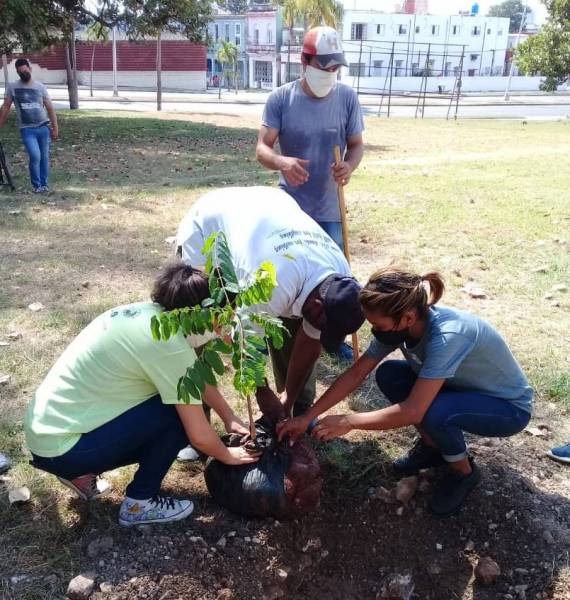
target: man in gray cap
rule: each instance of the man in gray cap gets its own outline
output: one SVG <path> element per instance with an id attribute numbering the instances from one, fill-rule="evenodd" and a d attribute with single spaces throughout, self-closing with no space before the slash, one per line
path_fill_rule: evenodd
<path id="1" fill-rule="evenodd" d="M 249 278 L 264 261 L 270 261 L 276 267 L 277 285 L 269 304 L 259 306 L 259 310 L 282 318 L 291 335 L 281 350 L 270 348 L 275 380 L 285 415 L 299 415 L 307 411 L 315 397 L 315 364 L 321 352 L 321 345 L 330 351 L 337 351 L 345 336 L 356 331 L 363 323 L 364 317 L 359 300 L 360 285 L 352 276 L 348 263 L 337 245 L 312 219 L 305 214 L 288 194 L 278 188 L 265 187 L 221 188 L 202 196 L 193 206 L 179 227 L 177 241 L 182 260 L 195 267 L 203 266 L 205 259 L 201 251 L 207 238 L 214 232 L 225 232 L 237 276 L 241 280 Z"/>

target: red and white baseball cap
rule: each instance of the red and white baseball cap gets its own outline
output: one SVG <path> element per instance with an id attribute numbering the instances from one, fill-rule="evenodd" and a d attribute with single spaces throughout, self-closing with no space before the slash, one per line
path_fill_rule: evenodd
<path id="1" fill-rule="evenodd" d="M 342 50 L 342 46 L 340 36 L 336 30 L 327 26 L 319 26 L 311 29 L 305 34 L 302 51 L 302 59 L 304 64 L 306 64 L 306 59 L 304 55 L 315 56 L 319 65 L 324 69 L 339 65 L 348 66 Z"/>

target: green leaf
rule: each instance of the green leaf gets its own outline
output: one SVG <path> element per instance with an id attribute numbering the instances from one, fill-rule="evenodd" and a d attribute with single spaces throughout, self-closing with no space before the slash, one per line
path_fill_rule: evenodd
<path id="1" fill-rule="evenodd" d="M 217 381 L 211 367 L 208 363 L 197 360 L 194 365 L 195 369 L 206 383 L 213 386 L 217 386 Z"/>
<path id="2" fill-rule="evenodd" d="M 220 353 L 229 354 L 232 352 L 232 345 L 228 344 L 221 339 L 217 338 L 210 342 L 209 346 L 212 350 Z"/>
<path id="3" fill-rule="evenodd" d="M 170 337 L 171 333 L 169 318 L 168 313 L 162 312 L 159 317 L 161 330 L 163 339 L 167 341 Z"/>
<path id="4" fill-rule="evenodd" d="M 152 336 L 155 341 L 159 341 L 161 339 L 160 332 L 160 325 L 159 321 L 155 315 L 151 319 L 151 330 Z"/>
<path id="5" fill-rule="evenodd" d="M 218 375 L 223 375 L 225 370 L 223 362 L 217 353 L 212 350 L 207 349 L 203 354 L 204 359 L 214 370 Z"/>

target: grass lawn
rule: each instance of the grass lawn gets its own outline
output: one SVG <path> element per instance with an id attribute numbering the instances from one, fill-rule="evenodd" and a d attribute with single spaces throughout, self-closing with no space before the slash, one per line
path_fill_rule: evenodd
<path id="1" fill-rule="evenodd" d="M 0 451 L 8 452 L 16 463 L 9 481 L 30 485 L 34 498 L 30 506 L 19 511 L 9 508 L 4 490 L 0 488 L 0 536 L 6 538 L 0 548 L 0 575 L 62 573 L 52 587 L 32 581 L 20 596 L 0 586 L 6 597 L 57 597 L 60 584 L 75 568 L 82 535 L 93 527 L 106 528 L 115 518 L 112 503 L 91 510 L 92 522 L 85 526 L 83 508 L 68 502 L 69 494 L 27 465 L 20 422 L 29 398 L 63 348 L 93 317 L 111 306 L 147 297 L 155 271 L 173 251 L 167 240 L 194 200 L 210 188 L 231 185 L 274 185 L 277 177 L 255 163 L 256 121 L 223 116 L 155 115 L 85 111 L 60 113 L 61 136 L 52 151 L 52 192 L 48 197 L 29 194 L 24 153 L 12 119 L 1 131 L 19 191 L 0 190 L 0 278 L 0 374 L 10 375 L 9 382 L 0 386 Z M 394 261 L 420 271 L 441 270 L 448 284 L 444 302 L 483 315 L 504 334 L 537 392 L 538 415 L 548 415 L 559 442 L 568 441 L 569 431 L 563 417 L 570 412 L 570 296 L 569 287 L 570 173 L 570 122 L 442 121 L 367 118 L 365 159 L 346 190 L 353 269 L 363 282 L 375 269 Z M 339 370 L 325 361 L 320 385 L 328 384 Z M 484 289 L 487 298 L 473 299 L 464 289 L 470 286 Z M 395 455 L 401 437 L 387 438 Z M 39 301 L 45 308 L 35 313 L 27 307 Z"/>

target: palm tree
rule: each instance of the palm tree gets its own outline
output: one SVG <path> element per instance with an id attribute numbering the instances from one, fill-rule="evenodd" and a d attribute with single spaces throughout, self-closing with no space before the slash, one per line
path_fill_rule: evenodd
<path id="1" fill-rule="evenodd" d="M 291 43 L 293 35 L 293 29 L 296 23 L 300 18 L 302 13 L 299 7 L 299 0 L 280 0 L 279 5 L 283 10 L 283 20 L 289 34 L 288 37 L 287 66 L 287 82 L 291 81 L 291 75 L 290 71 L 291 63 Z"/>
<path id="2" fill-rule="evenodd" d="M 237 75 L 236 70 L 238 51 L 238 47 L 232 42 L 221 39 L 220 46 L 218 49 L 216 58 L 222 64 L 222 75 L 225 74 L 228 79 L 228 92 L 230 88 L 230 79 L 232 75 L 235 79 L 235 88 L 237 94 Z M 230 68 L 226 71 L 224 68 L 224 64 L 228 64 Z M 220 81 L 219 90 L 219 98 L 221 98 L 221 83 Z"/>
<path id="3" fill-rule="evenodd" d="M 342 3 L 338 0 L 272 0 L 274 5 L 281 8 L 283 12 L 283 21 L 289 33 L 287 64 L 287 81 L 291 80 L 290 73 L 291 41 L 293 34 L 293 29 L 297 21 L 303 18 L 304 27 L 305 31 L 315 26 L 326 25 L 338 29 L 342 21 L 343 9 Z"/>
<path id="4" fill-rule="evenodd" d="M 87 40 L 93 44 L 91 60 L 90 81 L 90 96 L 93 97 L 93 81 L 94 61 L 97 42 L 107 42 L 109 39 L 108 29 L 99 22 L 94 22 L 87 30 Z"/>
<path id="5" fill-rule="evenodd" d="M 342 20 L 343 10 L 343 6 L 341 2 L 337 0 L 296 0 L 300 12 L 304 15 L 305 25 L 305 29 L 322 25 L 326 25 L 338 29 Z"/>

